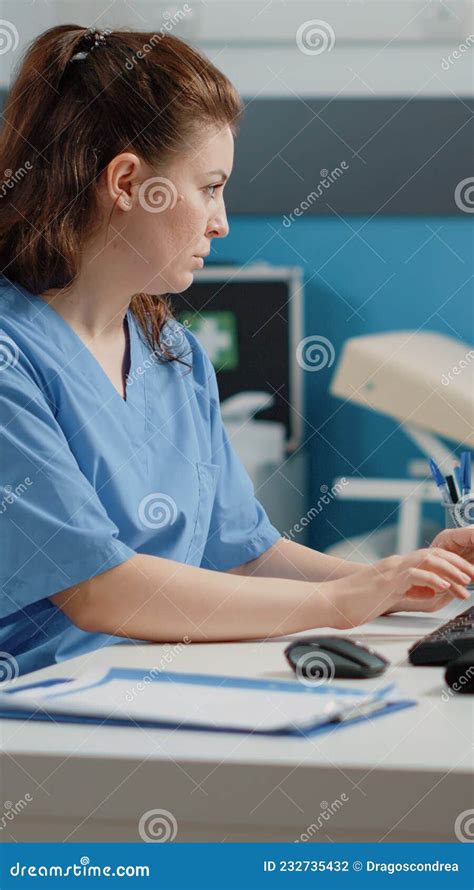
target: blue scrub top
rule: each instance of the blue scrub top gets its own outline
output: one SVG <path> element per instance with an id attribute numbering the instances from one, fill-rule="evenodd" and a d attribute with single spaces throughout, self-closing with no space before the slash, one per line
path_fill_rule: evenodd
<path id="1" fill-rule="evenodd" d="M 130 309 L 127 313 L 130 348 L 130 367 L 125 401 L 73 328 L 40 297 L 0 277 L 0 651 L 16 660 L 22 674 L 108 645 L 129 642 L 126 638 L 86 632 L 78 628 L 47 597 L 118 565 L 141 552 L 221 572 L 260 556 L 281 537 L 256 498 L 251 480 L 230 443 L 221 419 L 216 373 L 207 354 L 194 335 L 175 320 L 168 321 L 162 335 L 172 351 L 191 365 L 191 370 L 178 362 L 163 362 L 150 350 Z"/>

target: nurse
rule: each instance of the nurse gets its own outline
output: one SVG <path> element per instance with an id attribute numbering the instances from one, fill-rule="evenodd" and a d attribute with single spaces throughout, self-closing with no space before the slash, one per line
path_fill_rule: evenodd
<path id="1" fill-rule="evenodd" d="M 233 85 L 203 55 L 169 34 L 94 31 L 63 24 L 44 32 L 29 48 L 9 95 L 0 150 L 0 170 L 5 171 L 0 212 L 0 649 L 16 661 L 22 673 L 112 644 L 134 641 L 200 642 L 257 639 L 323 626 L 349 628 L 384 612 L 411 609 L 433 611 L 454 598 L 467 598 L 466 586 L 474 577 L 472 531 L 443 532 L 431 548 L 383 560 L 369 568 L 339 560 L 283 539 L 264 511 L 222 425 L 215 369 L 194 335 L 172 317 L 170 294 L 185 292 L 215 240 L 229 233 L 222 191 L 233 167 L 234 137 L 242 103 Z"/>

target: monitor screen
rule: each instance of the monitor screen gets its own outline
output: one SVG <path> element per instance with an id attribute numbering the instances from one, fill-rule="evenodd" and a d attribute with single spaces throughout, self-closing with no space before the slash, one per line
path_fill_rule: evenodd
<path id="1" fill-rule="evenodd" d="M 219 266 L 196 273 L 193 284 L 183 294 L 172 294 L 172 302 L 177 319 L 188 326 L 205 348 L 215 368 L 221 401 L 243 391 L 264 391 L 274 395 L 274 405 L 258 412 L 256 417 L 284 423 L 289 447 L 296 447 L 300 440 L 301 391 L 301 370 L 295 358 L 296 344 L 300 341 L 302 286 L 299 267 L 269 267 L 263 271 Z"/>

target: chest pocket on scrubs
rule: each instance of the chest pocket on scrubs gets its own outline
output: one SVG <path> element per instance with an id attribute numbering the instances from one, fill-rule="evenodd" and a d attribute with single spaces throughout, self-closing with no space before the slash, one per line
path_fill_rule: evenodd
<path id="1" fill-rule="evenodd" d="M 206 462 L 197 462 L 196 467 L 198 482 L 198 499 L 193 532 L 191 540 L 186 556 L 186 561 L 199 566 L 207 540 L 220 468 L 220 465 Z"/>

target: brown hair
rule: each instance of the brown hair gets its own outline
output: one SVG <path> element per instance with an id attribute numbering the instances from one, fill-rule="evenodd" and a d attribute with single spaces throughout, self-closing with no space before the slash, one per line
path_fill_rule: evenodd
<path id="1" fill-rule="evenodd" d="M 197 129 L 207 124 L 229 125 L 234 135 L 244 106 L 234 86 L 204 55 L 170 33 L 111 31 L 98 47 L 90 30 L 73 24 L 53 27 L 39 36 L 28 48 L 8 96 L 4 114 L 5 126 L 0 138 L 0 192 L 3 196 L 0 217 L 0 273 L 34 293 L 71 286 L 78 273 L 82 241 L 93 231 L 99 213 L 97 197 L 98 177 L 118 153 L 130 149 L 153 167 L 176 155 L 191 143 Z M 139 293 L 132 296 L 131 308 L 152 350 L 158 348 L 168 361 L 177 358 L 160 343 L 160 330 L 173 313 L 168 297 Z M 73 55 L 90 49 L 86 56 L 71 61 Z M 13 198 L 7 200 L 14 174 Z"/>

